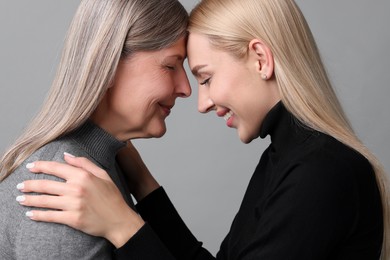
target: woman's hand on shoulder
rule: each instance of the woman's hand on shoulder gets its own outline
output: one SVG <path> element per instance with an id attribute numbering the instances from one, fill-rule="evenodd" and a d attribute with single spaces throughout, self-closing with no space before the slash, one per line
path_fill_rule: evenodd
<path id="1" fill-rule="evenodd" d="M 87 159 L 80 157 L 74 157 L 66 153 L 64 159 L 68 164 L 50 161 L 38 161 L 28 164 L 29 171 L 37 174 L 44 173 L 56 176 L 65 180 L 65 182 L 60 182 L 49 180 L 28 180 L 18 185 L 18 189 L 25 193 L 35 192 L 41 195 L 24 195 L 18 197 L 19 203 L 25 206 L 34 207 L 45 208 L 50 210 L 33 210 L 26 213 L 29 218 L 36 221 L 53 222 L 67 225 L 91 235 L 104 237 L 110 241 L 118 248 L 127 242 L 144 224 L 142 218 L 127 205 L 120 192 L 107 173 Z"/>

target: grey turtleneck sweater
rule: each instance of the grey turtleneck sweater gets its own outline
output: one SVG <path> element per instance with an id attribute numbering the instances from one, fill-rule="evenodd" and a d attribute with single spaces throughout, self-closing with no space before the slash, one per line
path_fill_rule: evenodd
<path id="1" fill-rule="evenodd" d="M 39 160 L 49 160 L 63 162 L 63 153 L 67 152 L 77 156 L 85 157 L 90 159 L 108 172 L 131 207 L 133 203 L 115 161 L 116 152 L 125 145 L 100 128 L 90 122 L 86 122 L 83 126 L 67 136 L 50 143 L 35 152 L 14 172 L 0 184 L 0 259 L 4 260 L 19 259 L 103 259 L 111 259 L 114 248 L 108 241 L 103 238 L 91 236 L 67 226 L 52 223 L 36 222 L 25 216 L 26 212 L 32 209 L 18 204 L 15 199 L 20 193 L 16 188 L 17 184 L 29 179 L 37 179 L 64 180 L 44 174 L 33 174 L 25 167 L 27 163 Z"/>

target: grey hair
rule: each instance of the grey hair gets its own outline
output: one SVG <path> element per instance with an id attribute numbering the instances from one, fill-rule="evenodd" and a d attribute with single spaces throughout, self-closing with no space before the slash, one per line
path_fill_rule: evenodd
<path id="1" fill-rule="evenodd" d="M 74 130 L 86 121 L 94 111 L 103 97 L 113 80 L 120 59 L 126 59 L 136 52 L 159 50 L 168 47 L 187 34 L 188 13 L 178 0 L 82 0 L 78 8 L 68 31 L 58 69 L 50 90 L 38 114 L 27 127 L 24 132 L 4 154 L 0 163 L 0 182 L 8 176 L 25 160 L 35 151 L 46 144 Z"/>

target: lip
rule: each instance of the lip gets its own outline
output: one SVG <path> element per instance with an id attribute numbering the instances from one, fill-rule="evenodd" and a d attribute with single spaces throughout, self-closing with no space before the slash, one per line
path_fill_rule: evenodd
<path id="1" fill-rule="evenodd" d="M 229 119 L 226 120 L 226 125 L 231 128 L 235 127 L 233 125 L 234 118 L 234 114 L 232 115 L 231 115 Z"/>
<path id="2" fill-rule="evenodd" d="M 226 122 L 226 125 L 231 128 L 232 127 L 233 127 L 234 114 L 231 110 L 227 109 L 222 109 L 224 110 L 220 110 L 216 112 L 217 116 L 220 117 L 224 117 L 228 114 L 231 113 L 230 117 L 227 119 L 224 118 Z"/>
<path id="3" fill-rule="evenodd" d="M 223 117 L 229 112 L 231 111 L 228 109 L 222 109 L 224 110 L 220 110 L 216 111 L 217 116 L 219 117 Z"/>
<path id="4" fill-rule="evenodd" d="M 166 117 L 167 116 L 171 113 L 171 111 L 174 105 L 169 105 L 159 104 L 163 111 Z"/>

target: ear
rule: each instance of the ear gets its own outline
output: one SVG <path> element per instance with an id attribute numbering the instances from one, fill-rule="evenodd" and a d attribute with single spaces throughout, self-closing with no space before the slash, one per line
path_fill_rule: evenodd
<path id="1" fill-rule="evenodd" d="M 249 54 L 251 58 L 255 61 L 256 71 L 260 74 L 262 78 L 266 80 L 271 78 L 273 76 L 274 70 L 274 63 L 273 54 L 271 50 L 266 43 L 259 39 L 254 39 L 250 41 L 249 46 Z"/>

